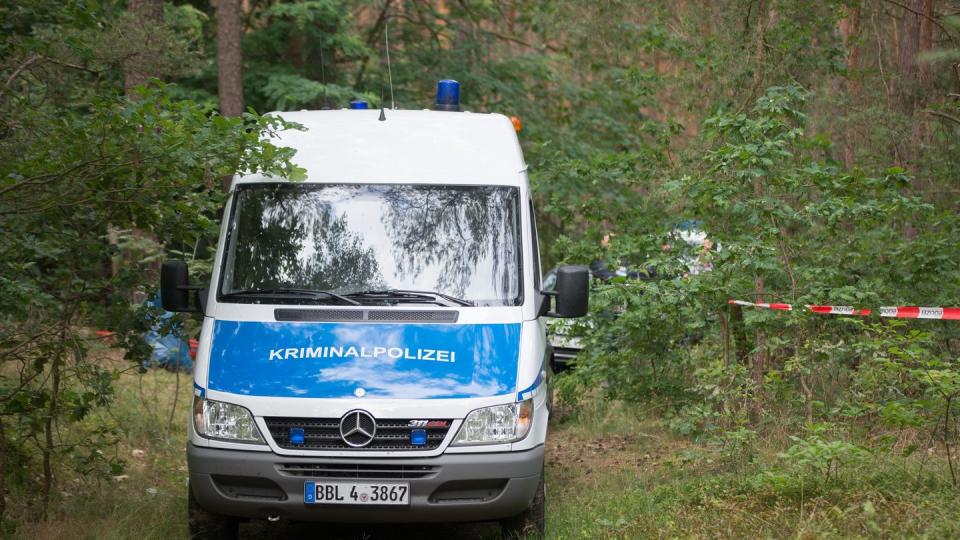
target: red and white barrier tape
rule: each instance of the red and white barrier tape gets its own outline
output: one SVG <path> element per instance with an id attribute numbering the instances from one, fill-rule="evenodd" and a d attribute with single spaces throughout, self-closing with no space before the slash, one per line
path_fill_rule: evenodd
<path id="1" fill-rule="evenodd" d="M 960 308 L 940 307 L 894 306 L 879 308 L 879 316 L 890 318 L 908 318 L 952 320 L 960 320 Z M 868 316 L 872 314 L 872 309 L 857 309 L 851 306 L 806 305 L 805 308 L 815 313 L 824 314 Z M 782 303 L 757 303 L 730 299 L 728 304 L 785 311 L 793 311 L 793 305 Z"/>
<path id="2" fill-rule="evenodd" d="M 806 307 L 815 313 L 826 314 L 851 315 L 862 316 L 870 316 L 873 310 L 867 309 L 857 309 L 850 306 L 831 306 L 811 305 Z"/>
<path id="3" fill-rule="evenodd" d="M 790 311 L 794 308 L 790 304 L 776 303 L 756 303 L 732 299 L 728 301 L 729 304 L 770 309 L 786 311 Z"/>
<path id="4" fill-rule="evenodd" d="M 880 317 L 905 318 L 935 319 L 950 320 L 960 320 L 960 308 L 938 307 L 898 306 L 893 306 L 889 307 L 880 307 Z"/>
<path id="5" fill-rule="evenodd" d="M 806 305 L 805 308 L 815 313 L 824 314 L 869 316 L 872 312 L 868 309 L 857 309 L 849 306 L 811 305 Z M 732 299 L 727 302 L 730 304 L 753 307 L 785 311 L 793 311 L 793 306 L 789 304 L 779 303 L 756 303 Z"/>

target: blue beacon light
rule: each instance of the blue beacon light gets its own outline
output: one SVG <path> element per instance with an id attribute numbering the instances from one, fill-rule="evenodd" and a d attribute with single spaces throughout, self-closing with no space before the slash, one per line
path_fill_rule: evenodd
<path id="1" fill-rule="evenodd" d="M 427 433 L 425 429 L 415 429 L 411 431 L 410 439 L 411 445 L 416 446 L 422 446 L 426 445 L 427 441 Z"/>
<path id="2" fill-rule="evenodd" d="M 303 445 L 305 442 L 305 432 L 303 428 L 298 428 L 290 428 L 289 433 L 289 442 L 294 445 Z"/>
<path id="3" fill-rule="evenodd" d="M 369 109 L 369 105 L 367 101 L 363 100 L 351 100 L 349 109 Z"/>
<path id="4" fill-rule="evenodd" d="M 442 111 L 460 111 L 460 83 L 455 80 L 440 80 L 437 85 L 435 110 Z"/>

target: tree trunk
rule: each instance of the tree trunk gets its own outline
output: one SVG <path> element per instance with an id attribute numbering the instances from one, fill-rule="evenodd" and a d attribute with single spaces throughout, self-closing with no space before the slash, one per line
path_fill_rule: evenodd
<path id="1" fill-rule="evenodd" d="M 241 0 L 217 0 L 215 4 L 217 28 L 218 58 L 218 90 L 221 115 L 231 117 L 240 116 L 244 110 L 242 54 L 241 41 L 243 30 L 241 14 Z"/>
<path id="2" fill-rule="evenodd" d="M 741 365 L 747 365 L 749 360 L 750 345 L 749 345 L 744 322 L 742 306 L 736 305 L 731 305 L 730 308 L 731 319 L 730 323 L 732 336 L 733 336 L 734 354 L 737 362 Z"/>
<path id="3" fill-rule="evenodd" d="M 756 347 L 752 370 L 752 378 L 756 393 L 754 397 L 754 413 L 755 421 L 759 422 L 762 418 L 763 409 L 762 406 L 762 394 L 766 361 L 765 338 L 765 333 L 762 329 L 758 329 L 756 333 Z M 755 302 L 763 302 L 764 288 L 764 281 L 763 277 L 759 275 L 755 277 Z"/>
<path id="4" fill-rule="evenodd" d="M 718 314 L 721 328 L 722 356 L 723 364 L 724 368 L 728 368 L 730 364 L 730 344 L 729 327 L 726 312 L 728 310 L 721 309 Z"/>
<path id="5" fill-rule="evenodd" d="M 752 370 L 752 378 L 756 393 L 754 397 L 754 413 L 755 421 L 759 422 L 762 417 L 762 399 L 763 379 L 766 361 L 765 346 L 765 334 L 761 328 L 756 333 L 756 347 Z M 760 86 L 763 80 L 763 67 L 765 47 L 764 39 L 768 14 L 767 0 L 760 0 L 756 30 L 755 47 L 755 70 L 753 76 L 753 83 L 755 91 L 760 90 Z M 763 302 L 764 290 L 764 277 L 758 274 L 755 278 L 755 295 L 754 302 Z M 755 178 L 754 183 L 754 195 L 759 201 L 763 196 L 763 186 L 761 178 Z M 757 236 L 762 233 L 758 225 Z"/>
<path id="6" fill-rule="evenodd" d="M 932 45 L 932 23 L 929 17 L 933 16 L 934 0 L 904 0 L 903 17 L 901 21 L 897 52 L 898 83 L 897 104 L 900 113 L 910 122 L 911 136 L 903 145 L 899 161 L 902 166 L 916 173 L 915 165 L 920 156 L 921 144 L 925 128 L 923 115 L 919 112 L 923 103 L 924 78 L 929 79 L 929 67 L 921 67 L 920 54 Z M 913 223 L 906 223 L 904 227 L 904 237 L 909 238 L 915 237 L 917 232 Z M 912 183 L 913 193 L 921 189 L 921 179 L 915 174 Z"/>
<path id="7" fill-rule="evenodd" d="M 930 51 L 933 46 L 933 21 L 935 0 L 922 0 L 922 15 L 920 19 L 917 56 L 917 79 L 915 89 L 914 108 L 912 112 L 912 128 L 911 149 L 914 159 L 921 157 L 921 150 L 927 139 L 927 117 L 922 111 L 927 106 L 932 84 L 932 66 L 930 61 L 922 59 L 921 56 Z M 915 189 L 922 189 L 918 177 L 914 182 Z"/>
<path id="8" fill-rule="evenodd" d="M 755 61 L 753 77 L 753 88 L 754 92 L 762 91 L 760 87 L 763 80 L 763 64 L 765 55 L 764 40 L 768 12 L 767 0 L 760 0 L 759 3 L 757 23 L 755 37 Z"/>
<path id="9" fill-rule="evenodd" d="M 918 55 L 920 51 L 920 42 L 922 14 L 924 0 L 904 0 L 905 9 L 901 20 L 897 51 L 897 68 L 898 72 L 897 85 L 897 103 L 899 111 L 907 118 L 912 118 L 917 107 L 917 100 L 919 96 L 919 68 Z M 904 154 L 901 159 L 903 166 L 915 159 L 912 137 L 910 146 L 904 149 Z"/>
<path id="10" fill-rule="evenodd" d="M 128 0 L 127 8 L 128 14 L 136 21 L 136 26 L 143 34 L 136 34 L 143 40 L 124 63 L 124 87 L 126 96 L 132 100 L 140 100 L 139 96 L 134 92 L 135 88 L 147 84 L 151 78 L 155 78 L 161 76 L 157 71 L 158 63 L 154 55 L 158 54 L 154 30 L 161 27 L 164 21 L 162 0 Z M 107 241 L 111 246 L 116 246 L 118 241 L 116 234 L 118 230 L 111 224 L 107 224 L 108 237 Z M 123 258 L 122 253 L 112 260 L 111 269 L 112 275 L 116 276 Z M 140 157 L 137 153 L 130 157 L 136 165 L 140 166 Z"/>
<path id="11" fill-rule="evenodd" d="M 848 108 L 855 102 L 859 94 L 859 81 L 856 75 L 856 70 L 859 54 L 859 46 L 858 42 L 860 31 L 860 18 L 861 10 L 859 6 L 853 7 L 847 6 L 846 11 L 846 16 L 838 22 L 838 27 L 844 46 L 847 51 L 847 66 L 846 89 Z M 855 161 L 855 130 L 848 124 L 844 131 L 843 162 L 846 169 L 851 169 Z"/>
<path id="12" fill-rule="evenodd" d="M 42 514 L 41 519 L 45 521 L 47 519 L 54 479 L 53 468 L 53 456 L 55 449 L 54 432 L 56 418 L 58 414 L 59 396 L 62 371 L 61 370 L 62 357 L 65 353 L 67 334 L 67 323 L 64 321 L 64 326 L 60 331 L 58 347 L 51 364 L 50 373 L 51 386 L 50 391 L 50 398 L 46 416 L 43 423 L 44 443 L 42 449 L 42 465 L 43 477 L 42 500 Z"/>
<path id="13" fill-rule="evenodd" d="M 129 0 L 127 5 L 129 14 L 136 20 L 138 27 L 144 30 L 144 42 L 138 51 L 129 57 L 124 64 L 124 86 L 126 94 L 131 97 L 136 98 L 132 91 L 138 86 L 146 84 L 151 78 L 159 75 L 154 71 L 156 63 L 151 57 L 153 53 L 153 41 L 150 30 L 159 27 L 163 22 L 163 0 Z"/>
<path id="14" fill-rule="evenodd" d="M 919 49 L 920 54 L 930 51 L 933 47 L 933 24 L 935 12 L 935 0 L 923 0 L 923 15 L 920 22 Z M 925 90 L 929 89 L 932 81 L 932 66 L 930 61 L 919 61 L 919 82 L 922 89 Z"/>
<path id="15" fill-rule="evenodd" d="M 377 42 L 381 36 L 382 30 L 385 30 L 392 5 L 392 0 L 386 0 L 384 4 L 376 18 L 374 23 L 367 32 L 365 39 L 365 43 L 374 51 L 378 50 Z M 363 59 L 354 81 L 354 87 L 361 87 L 363 82 L 366 70 L 372 56 L 366 55 Z M 323 80 L 322 83 L 326 84 L 328 80 Z"/>
<path id="16" fill-rule="evenodd" d="M 4 523 L 5 512 L 6 508 L 5 501 L 7 493 L 7 488 L 6 484 L 8 465 L 8 456 L 6 434 L 3 423 L 3 419 L 0 415 L 0 523 Z"/>
<path id="17" fill-rule="evenodd" d="M 215 0 L 214 5 L 216 13 L 218 53 L 218 94 L 221 114 L 226 117 L 234 117 L 241 116 L 244 110 L 242 41 L 243 27 L 241 4 L 241 0 Z M 232 180 L 232 176 L 225 176 L 220 179 L 223 191 L 229 191 Z"/>

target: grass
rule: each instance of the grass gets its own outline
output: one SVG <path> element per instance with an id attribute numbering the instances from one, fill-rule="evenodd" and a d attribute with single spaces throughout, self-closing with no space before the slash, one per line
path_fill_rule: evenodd
<path id="1" fill-rule="evenodd" d="M 125 372 L 116 384 L 116 401 L 109 411 L 101 411 L 88 422 L 104 422 L 121 427 L 123 438 L 117 449 L 118 455 L 127 463 L 122 475 L 107 478 L 87 477 L 64 471 L 57 478 L 58 488 L 49 519 L 45 522 L 23 521 L 12 537 L 25 539 L 62 538 L 97 539 L 166 539 L 186 537 L 186 488 L 188 476 L 185 457 L 187 409 L 192 400 L 191 375 L 173 373 L 161 370 L 152 370 L 142 375 L 134 372 Z M 170 426 L 169 421 L 172 410 L 175 422 Z"/>
<path id="2" fill-rule="evenodd" d="M 797 476 L 771 474 L 781 462 L 776 456 L 786 444 L 780 436 L 759 439 L 751 460 L 732 462 L 708 448 L 672 434 L 652 410 L 641 414 L 620 403 L 587 403 L 572 414 L 560 411 L 550 433 L 547 456 L 548 537 L 560 539 L 599 538 L 960 538 L 960 497 L 946 479 L 941 457 L 923 451 L 910 458 L 878 454 L 826 481 L 813 474 L 802 485 Z M 118 380 L 116 405 L 97 419 L 123 426 L 124 437 L 117 452 L 128 464 L 123 476 L 112 479 L 87 478 L 62 472 L 58 477 L 58 494 L 50 520 L 40 523 L 21 518 L 12 538 L 151 539 L 186 538 L 186 500 L 185 425 L 192 392 L 189 376 L 180 375 L 179 393 L 175 374 L 155 369 L 142 376 L 127 373 Z M 491 527 L 386 527 L 377 529 L 323 526 L 328 538 L 457 538 L 496 537 Z M 297 530 L 264 528 L 260 525 L 244 525 L 245 538 L 316 533 L 316 525 Z M 29 509 L 17 506 L 14 496 L 8 504 L 8 518 L 24 517 Z M 177 403 L 172 429 L 167 429 L 175 395 Z"/>
<path id="3" fill-rule="evenodd" d="M 590 538 L 960 538 L 958 491 L 941 474 L 937 460 L 876 456 L 827 481 L 812 475 L 804 487 L 794 477 L 772 474 L 778 461 L 774 447 L 759 448 L 754 464 L 720 464 L 717 455 L 685 440 L 673 436 L 654 418 L 636 418 L 620 404 L 593 404 L 551 431 L 548 472 L 550 537 L 559 539 Z"/>

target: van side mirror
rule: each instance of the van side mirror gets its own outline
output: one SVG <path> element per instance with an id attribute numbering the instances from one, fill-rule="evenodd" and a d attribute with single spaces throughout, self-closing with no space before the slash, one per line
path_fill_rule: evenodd
<path id="1" fill-rule="evenodd" d="M 581 317 L 587 314 L 589 295 L 589 270 L 586 266 L 572 265 L 557 267 L 556 274 L 556 286 L 554 291 L 546 294 L 555 297 L 555 311 L 546 313 L 550 317 L 571 318 Z"/>
<path id="2" fill-rule="evenodd" d="M 186 262 L 179 260 L 171 260 L 163 262 L 161 269 L 161 302 L 163 309 L 173 312 L 201 312 L 199 305 L 191 306 L 190 296 L 200 290 L 200 287 L 191 287 L 189 283 L 189 274 Z"/>

